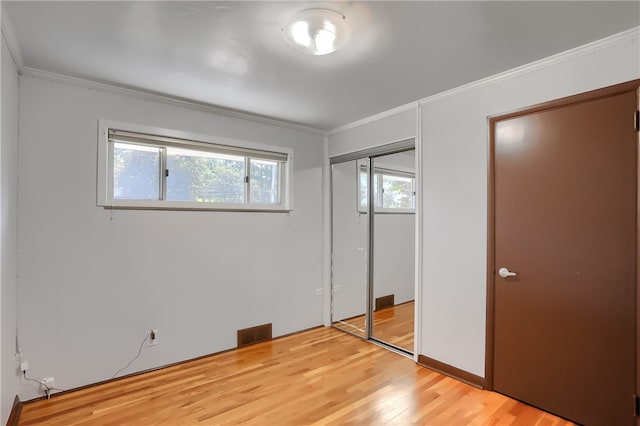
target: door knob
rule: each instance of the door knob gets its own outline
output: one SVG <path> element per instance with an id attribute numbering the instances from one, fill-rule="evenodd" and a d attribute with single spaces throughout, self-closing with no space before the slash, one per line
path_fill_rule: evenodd
<path id="1" fill-rule="evenodd" d="M 513 277 L 517 276 L 517 273 L 509 271 L 507 268 L 503 267 L 499 269 L 498 274 L 503 278 Z"/>

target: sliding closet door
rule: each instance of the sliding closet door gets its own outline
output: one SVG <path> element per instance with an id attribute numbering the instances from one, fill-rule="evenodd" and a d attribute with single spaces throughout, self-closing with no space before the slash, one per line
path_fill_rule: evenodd
<path id="1" fill-rule="evenodd" d="M 366 213 L 366 184 L 368 177 L 368 160 L 353 160 L 332 165 L 332 322 L 335 327 L 362 337 L 367 338 L 365 323 L 365 316 L 367 305 L 368 260 L 368 217 Z M 365 206 L 361 203 L 365 199 Z"/>
<path id="2" fill-rule="evenodd" d="M 373 261 L 371 286 L 372 304 L 371 338 L 401 349 L 408 352 L 414 352 L 414 309 L 415 287 L 415 150 L 401 152 L 372 158 L 373 182 L 373 228 L 371 249 Z"/>
<path id="3" fill-rule="evenodd" d="M 332 323 L 334 327 L 366 339 L 371 340 L 406 354 L 414 352 L 415 232 L 415 141 L 410 139 L 331 158 L 332 246 Z"/>

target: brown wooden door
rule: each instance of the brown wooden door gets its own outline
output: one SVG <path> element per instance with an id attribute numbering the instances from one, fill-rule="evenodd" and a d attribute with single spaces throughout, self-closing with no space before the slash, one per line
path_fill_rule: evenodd
<path id="1" fill-rule="evenodd" d="M 632 396 L 635 392 L 637 143 L 638 139 L 632 120 L 637 107 L 636 90 L 613 95 L 594 91 L 595 99 L 579 101 L 491 121 L 494 156 L 494 282 L 493 389 L 584 425 L 634 425 Z M 504 278 L 497 272 L 504 267 L 517 276 Z"/>

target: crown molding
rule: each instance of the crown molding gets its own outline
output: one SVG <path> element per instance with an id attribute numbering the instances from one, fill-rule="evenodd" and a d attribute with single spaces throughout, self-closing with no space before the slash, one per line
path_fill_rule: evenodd
<path id="1" fill-rule="evenodd" d="M 0 6 L 0 24 L 1 32 L 6 42 L 16 67 L 18 74 L 22 74 L 24 69 L 24 64 L 20 50 L 18 46 L 13 27 L 5 11 L 5 9 Z"/>
<path id="2" fill-rule="evenodd" d="M 330 136 L 377 121 L 386 118 L 402 113 L 407 111 L 416 109 L 418 105 L 418 101 L 414 101 L 409 103 L 364 118 L 341 126 L 333 129 L 325 133 L 326 136 Z"/>
<path id="3" fill-rule="evenodd" d="M 327 131 L 269 117 L 225 108 L 209 104 L 138 89 L 130 88 L 110 83 L 100 82 L 51 72 L 29 67 L 25 67 L 14 34 L 10 21 L 3 8 L 1 15 L 2 19 L 2 31 L 17 68 L 19 74 L 45 79 L 87 88 L 173 105 L 229 117 L 250 120 L 256 122 L 322 135 L 329 136 L 355 128 L 414 109 L 421 105 L 428 104 L 453 95 L 466 92 L 525 74 L 582 56 L 600 50 L 640 38 L 640 26 L 613 35 L 507 71 L 491 76 L 381 112 Z"/>
<path id="4" fill-rule="evenodd" d="M 556 54 L 504 72 L 463 85 L 422 99 L 417 102 L 421 105 L 429 104 L 450 96 L 467 92 L 486 86 L 491 85 L 539 70 L 593 53 L 597 51 L 635 40 L 640 38 L 640 26 L 633 28 L 578 47 Z"/>
<path id="5" fill-rule="evenodd" d="M 326 132 L 325 136 L 329 136 L 368 124 L 426 104 L 434 102 L 450 96 L 463 93 L 506 80 L 576 58 L 610 47 L 632 41 L 640 38 L 640 26 L 639 26 L 581 46 L 565 51 L 495 75 L 491 76 L 442 92 L 421 99 L 362 119 L 336 128 Z"/>
<path id="6" fill-rule="evenodd" d="M 30 67 L 23 67 L 22 75 L 71 85 L 79 87 L 151 101 L 233 118 L 242 119 L 264 124 L 286 128 L 320 135 L 324 135 L 324 130 L 306 126 L 291 122 L 276 119 L 271 117 L 225 108 L 202 102 L 172 96 L 136 88 L 127 87 L 111 83 L 101 82 L 52 72 Z"/>

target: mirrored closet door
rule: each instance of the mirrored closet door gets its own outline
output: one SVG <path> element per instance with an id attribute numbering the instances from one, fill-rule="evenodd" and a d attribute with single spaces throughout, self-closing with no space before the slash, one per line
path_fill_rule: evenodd
<path id="1" fill-rule="evenodd" d="M 411 354 L 414 349 L 415 237 L 415 152 L 412 140 L 379 148 L 363 153 L 332 159 L 332 322 L 335 327 L 363 338 L 381 343 L 402 353 Z"/>
<path id="2" fill-rule="evenodd" d="M 373 218 L 373 240 L 371 246 L 373 253 L 372 283 L 373 297 L 373 315 L 371 337 L 406 350 L 412 352 L 414 347 L 414 305 L 415 281 L 415 150 L 372 158 L 374 211 Z"/>
<path id="3" fill-rule="evenodd" d="M 366 184 L 368 177 L 368 159 L 365 164 L 359 160 L 352 160 L 332 165 L 332 322 L 334 326 L 348 332 L 366 338 L 365 314 L 367 310 L 368 256 L 368 237 L 369 221 L 366 211 L 361 211 L 358 204 L 363 196 L 366 202 L 366 191 L 363 195 L 358 192 L 366 189 Z M 363 172 L 364 187 L 360 186 L 357 180 L 360 176 Z"/>

